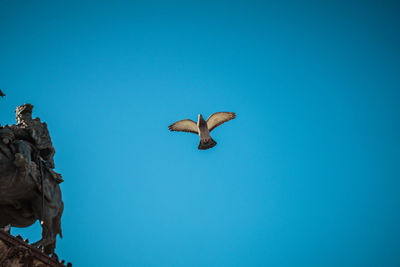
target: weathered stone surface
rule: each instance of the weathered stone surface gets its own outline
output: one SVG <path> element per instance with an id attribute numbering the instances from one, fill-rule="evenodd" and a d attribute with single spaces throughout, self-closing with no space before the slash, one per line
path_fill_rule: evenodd
<path id="1" fill-rule="evenodd" d="M 20 239 L 16 238 L 5 232 L 0 231 L 0 267 L 45 267 L 52 266 L 61 267 L 61 266 L 65 267 L 65 265 L 58 261 L 57 257 L 52 258 L 46 255 L 36 248 L 31 246 Z M 68 266 L 71 266 L 70 262 Z"/>
<path id="2" fill-rule="evenodd" d="M 34 246 L 43 248 L 47 254 L 54 252 L 57 233 L 62 237 L 61 224 L 61 218 L 63 211 L 63 202 L 61 198 L 61 191 L 59 185 L 62 181 L 61 175 L 57 173 L 53 170 L 55 166 L 53 158 L 55 152 L 46 123 L 42 122 L 39 118 L 32 119 L 32 114 L 33 106 L 30 104 L 24 104 L 16 108 L 16 116 L 17 124 L 8 126 L 0 127 L 0 229 L 8 225 L 19 227 L 27 227 L 33 224 L 37 220 L 41 220 L 42 230 L 42 239 L 35 243 Z"/>

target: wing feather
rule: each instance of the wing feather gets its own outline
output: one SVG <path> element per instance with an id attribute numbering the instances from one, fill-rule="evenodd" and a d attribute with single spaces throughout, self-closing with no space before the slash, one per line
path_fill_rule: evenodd
<path id="1" fill-rule="evenodd" d="M 210 132 L 218 126 L 226 122 L 235 118 L 236 118 L 236 114 L 232 112 L 217 112 L 213 114 L 207 119 L 207 125 L 209 129 Z"/>
<path id="2" fill-rule="evenodd" d="M 188 119 L 184 119 L 176 122 L 172 124 L 168 127 L 170 131 L 178 131 L 189 132 L 193 133 L 198 134 L 197 124 L 192 120 Z"/>

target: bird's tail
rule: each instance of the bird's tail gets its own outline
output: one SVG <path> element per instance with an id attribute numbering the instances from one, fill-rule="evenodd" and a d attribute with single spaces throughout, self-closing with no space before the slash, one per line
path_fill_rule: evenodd
<path id="1" fill-rule="evenodd" d="M 208 142 L 205 142 L 201 140 L 200 141 L 198 148 L 200 150 L 205 150 L 209 149 L 213 147 L 218 143 L 211 138 L 210 139 Z"/>

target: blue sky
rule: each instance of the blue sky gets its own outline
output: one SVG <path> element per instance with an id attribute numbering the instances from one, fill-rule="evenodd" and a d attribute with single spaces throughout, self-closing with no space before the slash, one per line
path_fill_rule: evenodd
<path id="1" fill-rule="evenodd" d="M 76 266 L 400 266 L 400 260 L 400 170 L 400 109 L 400 45 L 399 4 L 394 1 L 314 1 L 197 1 L 20 1 L 2 0 L 0 4 L 0 86 L 7 95 L 0 103 L 1 124 L 13 124 L 15 106 L 28 102 L 36 106 L 33 113 L 48 124 L 56 151 L 56 170 L 64 175 L 65 182 L 61 185 L 65 207 L 62 222 L 64 238 L 58 240 L 56 253 Z M 207 151 L 197 151 L 198 139 L 194 134 L 169 132 L 167 126 L 175 121 L 186 118 L 196 119 L 198 112 L 207 117 L 215 111 L 234 111 L 239 117 L 215 130 L 212 135 L 219 145 Z M 12 229 L 13 234 L 19 233 L 33 241 L 40 238 L 40 226 L 36 224 L 28 229 Z"/>

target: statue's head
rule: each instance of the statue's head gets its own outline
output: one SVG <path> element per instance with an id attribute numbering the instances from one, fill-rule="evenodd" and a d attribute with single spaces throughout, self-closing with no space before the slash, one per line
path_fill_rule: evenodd
<path id="1" fill-rule="evenodd" d="M 16 119 L 18 124 L 24 122 L 28 122 L 32 120 L 32 115 L 33 105 L 29 104 L 25 104 L 17 107 L 15 112 L 16 114 Z"/>

